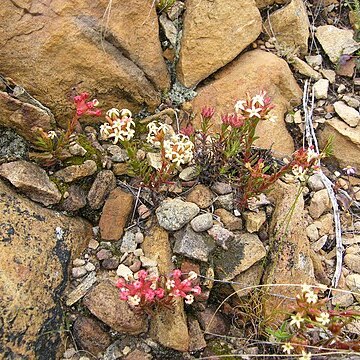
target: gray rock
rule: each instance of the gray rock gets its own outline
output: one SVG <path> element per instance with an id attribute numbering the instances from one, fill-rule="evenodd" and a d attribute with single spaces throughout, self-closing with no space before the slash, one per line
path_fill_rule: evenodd
<path id="1" fill-rule="evenodd" d="M 313 67 L 317 66 L 321 66 L 323 59 L 321 55 L 311 55 L 309 56 L 305 56 L 305 59 L 308 64 Z"/>
<path id="2" fill-rule="evenodd" d="M 327 99 L 329 86 L 329 80 L 325 79 L 320 79 L 315 83 L 313 87 L 314 91 L 315 98 L 319 100 L 320 99 Z"/>
<path id="3" fill-rule="evenodd" d="M 198 232 L 202 232 L 207 230 L 211 228 L 213 225 L 213 221 L 212 214 L 210 213 L 206 213 L 197 216 L 190 222 L 192 223 L 190 223 L 194 231 Z"/>
<path id="4" fill-rule="evenodd" d="M 210 229 L 208 230 L 208 234 L 214 239 L 216 243 L 224 249 L 226 250 L 228 249 L 226 243 L 234 237 L 233 233 L 227 229 L 219 225 L 215 225 Z"/>
<path id="5" fill-rule="evenodd" d="M 315 241 L 319 239 L 319 234 L 318 229 L 315 224 L 311 224 L 306 228 L 306 232 L 307 236 L 310 240 L 311 241 Z"/>
<path id="6" fill-rule="evenodd" d="M 317 191 L 312 198 L 310 202 L 309 208 L 309 212 L 310 216 L 314 219 L 318 219 L 322 214 L 331 209 L 331 203 L 326 189 L 322 189 L 322 190 Z"/>
<path id="7" fill-rule="evenodd" d="M 101 264 L 101 267 L 107 270 L 113 270 L 118 268 L 119 264 L 119 260 L 117 258 L 113 257 L 112 258 L 104 259 Z"/>
<path id="8" fill-rule="evenodd" d="M 23 158 L 27 156 L 27 145 L 24 139 L 14 131 L 6 128 L 0 127 L 0 163 L 14 161 Z"/>
<path id="9" fill-rule="evenodd" d="M 342 101 L 338 101 L 334 103 L 334 108 L 336 112 L 342 120 L 346 122 L 350 127 L 356 127 L 358 124 L 360 120 L 360 115 L 358 111 L 351 107 L 347 105 Z"/>
<path id="10" fill-rule="evenodd" d="M 221 195 L 225 195 L 231 193 L 232 193 L 232 188 L 230 184 L 222 182 L 216 182 L 211 188 L 216 194 Z"/>
<path id="11" fill-rule="evenodd" d="M 85 268 L 87 272 L 91 272 L 95 270 L 96 268 L 96 267 L 93 263 L 89 262 L 85 265 Z"/>
<path id="12" fill-rule="evenodd" d="M 177 29 L 172 21 L 167 17 L 166 13 L 163 12 L 160 16 L 159 19 L 160 24 L 164 32 L 166 37 L 170 42 L 173 47 L 176 47 L 177 37 Z"/>
<path id="13" fill-rule="evenodd" d="M 79 165 L 72 165 L 58 171 L 54 174 L 54 176 L 67 183 L 75 181 L 94 174 L 96 172 L 97 168 L 96 162 L 92 160 L 86 160 L 83 164 Z"/>
<path id="14" fill-rule="evenodd" d="M 197 260 L 207 262 L 210 253 L 215 247 L 215 242 L 208 234 L 202 233 L 198 233 L 194 232 L 189 224 L 186 228 L 179 231 L 174 234 L 175 241 L 174 250 L 173 248 L 174 253 L 188 257 Z"/>
<path id="15" fill-rule="evenodd" d="M 318 191 L 325 188 L 325 186 L 321 178 L 321 175 L 317 174 L 313 174 L 315 175 L 310 176 L 307 183 L 308 187 L 313 191 Z"/>
<path id="16" fill-rule="evenodd" d="M 179 175 L 179 178 L 184 181 L 189 181 L 193 180 L 199 175 L 199 171 L 196 166 L 189 166 L 182 170 Z"/>
<path id="17" fill-rule="evenodd" d="M 102 249 L 98 251 L 96 255 L 97 259 L 101 261 L 102 260 L 108 259 L 112 257 L 112 252 L 110 250 L 106 249 Z"/>
<path id="18" fill-rule="evenodd" d="M 86 205 L 86 196 L 85 192 L 82 187 L 81 187 L 77 185 L 73 184 L 68 188 L 67 192 L 67 196 L 63 201 L 61 205 L 62 209 L 66 211 L 74 212 L 77 211 L 82 208 Z"/>
<path id="19" fill-rule="evenodd" d="M 115 176 L 111 170 L 103 170 L 98 173 L 91 187 L 87 197 L 89 204 L 92 209 L 98 209 L 104 204 L 106 199 L 109 194 L 116 186 L 116 180 Z"/>
<path id="20" fill-rule="evenodd" d="M 128 252 L 132 252 L 136 250 L 138 244 L 137 243 L 135 239 L 135 233 L 130 231 L 127 231 L 122 238 L 121 241 L 120 251 L 123 253 Z"/>
<path id="21" fill-rule="evenodd" d="M 260 211 L 256 212 L 246 211 L 248 212 L 244 212 L 243 216 L 244 216 L 246 230 L 250 233 L 256 232 L 260 230 L 261 227 L 266 220 L 266 215 L 265 211 Z"/>
<path id="22" fill-rule="evenodd" d="M 349 253 L 345 255 L 344 260 L 344 264 L 352 271 L 358 273 L 360 273 L 360 254 L 357 254 Z"/>
<path id="23" fill-rule="evenodd" d="M 222 195 L 217 197 L 217 198 L 215 201 L 215 206 L 218 208 L 223 208 L 231 212 L 234 208 L 234 195 L 233 193 L 229 193 L 229 194 Z"/>
<path id="24" fill-rule="evenodd" d="M 358 109 L 360 106 L 360 101 L 358 99 L 345 95 L 344 95 L 342 99 L 342 100 L 346 102 L 347 104 L 348 105 L 356 109 Z"/>
<path id="25" fill-rule="evenodd" d="M 75 156 L 84 156 L 87 152 L 80 144 L 76 143 L 70 146 L 69 145 L 69 150 L 70 154 L 74 155 Z"/>
<path id="26" fill-rule="evenodd" d="M 237 275 L 248 269 L 251 266 L 266 256 L 266 250 L 264 246 L 257 235 L 245 233 L 246 234 L 236 234 L 234 238 L 228 242 L 228 251 L 217 251 L 214 255 L 214 262 L 217 275 L 220 279 L 229 280 L 233 279 Z"/>
<path id="27" fill-rule="evenodd" d="M 61 193 L 53 182 L 49 178 L 45 170 L 44 170 L 35 164 L 22 160 L 11 162 L 0 165 L 0 175 L 9 181 L 17 188 L 24 193 L 31 199 L 37 202 L 39 202 L 45 205 L 57 204 L 61 199 Z"/>
<path id="28" fill-rule="evenodd" d="M 200 209 L 196 204 L 189 202 L 185 202 L 179 199 L 172 199 L 163 201 L 161 205 L 157 208 L 156 213 L 157 219 L 160 226 L 169 231 L 174 231 L 178 230 L 188 223 L 199 213 Z"/>
<path id="29" fill-rule="evenodd" d="M 106 149 L 107 151 L 110 155 L 110 159 L 114 162 L 124 162 L 129 159 L 126 150 L 116 145 L 109 145 Z"/>
<path id="30" fill-rule="evenodd" d="M 79 266 L 81 267 L 76 267 L 72 268 L 72 277 L 76 279 L 77 278 L 79 278 L 87 274 L 87 271 L 85 267 L 83 266 Z"/>

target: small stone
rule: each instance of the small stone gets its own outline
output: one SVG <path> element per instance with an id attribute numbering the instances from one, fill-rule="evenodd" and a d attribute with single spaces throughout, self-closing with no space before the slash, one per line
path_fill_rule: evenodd
<path id="1" fill-rule="evenodd" d="M 236 292 L 237 296 L 240 298 L 245 296 L 249 294 L 252 290 L 254 286 L 258 286 L 260 284 L 264 269 L 262 264 L 259 262 L 253 265 L 249 268 L 238 275 L 234 277 L 233 282 L 231 285 Z"/>
<path id="2" fill-rule="evenodd" d="M 225 250 L 227 250 L 228 249 L 226 243 L 230 240 L 234 238 L 234 234 L 230 231 L 226 229 L 219 225 L 214 225 L 212 228 L 207 231 L 210 236 L 215 240 L 215 242 Z"/>
<path id="3" fill-rule="evenodd" d="M 138 260 L 136 261 L 131 265 L 129 267 L 130 270 L 134 273 L 138 272 L 141 268 L 142 263 L 140 263 L 142 262 Z"/>
<path id="4" fill-rule="evenodd" d="M 227 335 L 230 327 L 229 323 L 219 311 L 217 311 L 216 307 L 210 306 L 203 311 L 197 313 L 197 317 L 202 329 L 210 333 L 214 333 L 218 335 Z"/>
<path id="5" fill-rule="evenodd" d="M 188 320 L 189 338 L 190 336 L 189 352 L 198 351 L 204 349 L 207 345 L 206 341 L 205 341 L 203 332 L 200 327 L 199 322 L 195 319 L 189 316 Z"/>
<path id="6" fill-rule="evenodd" d="M 310 224 L 306 229 L 306 233 L 309 240 L 313 242 L 319 239 L 319 234 L 318 229 L 315 224 Z"/>
<path id="7" fill-rule="evenodd" d="M 142 264 L 142 266 L 146 268 L 151 267 L 156 267 L 158 265 L 157 261 L 144 256 L 140 256 L 140 260 Z"/>
<path id="8" fill-rule="evenodd" d="M 346 284 L 349 289 L 358 294 L 354 294 L 355 297 L 358 302 L 360 301 L 360 295 L 358 295 L 360 292 L 360 274 L 351 274 L 346 277 Z"/>
<path id="9" fill-rule="evenodd" d="M 215 201 L 215 206 L 218 208 L 223 208 L 229 211 L 233 211 L 234 207 L 234 195 L 231 191 L 231 193 L 224 195 L 218 196 Z"/>
<path id="10" fill-rule="evenodd" d="M 323 236 L 312 244 L 311 247 L 315 252 L 317 252 L 321 250 L 326 243 L 329 236 L 325 235 Z"/>
<path id="11" fill-rule="evenodd" d="M 230 184 L 222 182 L 215 182 L 211 188 L 216 194 L 221 195 L 225 195 L 231 193 L 232 193 L 232 187 Z"/>
<path id="12" fill-rule="evenodd" d="M 149 209 L 146 205 L 142 204 L 138 207 L 138 209 L 137 210 L 139 215 L 142 220 L 146 219 L 147 218 L 151 215 L 151 210 L 149 210 Z"/>
<path id="13" fill-rule="evenodd" d="M 349 253 L 345 255 L 344 260 L 344 264 L 352 271 L 358 273 L 360 273 L 360 254 L 355 254 Z"/>
<path id="14" fill-rule="evenodd" d="M 166 13 L 163 12 L 159 17 L 159 22 L 164 32 L 166 37 L 169 41 L 173 47 L 176 47 L 177 39 L 177 29 L 173 22 L 168 18 Z"/>
<path id="15" fill-rule="evenodd" d="M 119 264 L 119 260 L 117 258 L 113 257 L 111 258 L 102 260 L 101 267 L 107 270 L 113 270 L 118 268 Z"/>
<path id="16" fill-rule="evenodd" d="M 311 191 L 318 191 L 324 189 L 325 187 L 322 180 L 321 175 L 317 174 L 314 174 L 309 177 L 307 184 Z"/>
<path id="17" fill-rule="evenodd" d="M 129 279 L 133 278 L 133 272 L 129 269 L 130 268 L 124 265 L 125 264 L 120 264 L 117 269 L 116 273 L 118 276 L 123 278 L 128 281 Z"/>
<path id="18" fill-rule="evenodd" d="M 136 249 L 133 253 L 134 255 L 138 257 L 140 256 L 144 256 L 144 254 L 143 249 Z"/>
<path id="19" fill-rule="evenodd" d="M 346 102 L 347 104 L 348 105 L 356 109 L 358 109 L 360 106 L 360 102 L 359 100 L 349 96 L 344 95 L 342 99 L 342 100 Z"/>
<path id="20" fill-rule="evenodd" d="M 341 94 L 346 91 L 346 86 L 344 84 L 340 84 L 338 87 L 337 92 L 339 94 Z"/>
<path id="21" fill-rule="evenodd" d="M 242 220 L 241 218 L 234 215 L 225 209 L 220 209 L 215 210 L 214 214 L 220 217 L 220 221 L 223 223 L 225 228 L 231 231 L 240 230 L 243 228 Z"/>
<path id="22" fill-rule="evenodd" d="M 315 98 L 318 99 L 327 99 L 329 86 L 329 80 L 325 79 L 320 79 L 315 83 L 313 87 L 314 91 Z"/>
<path id="23" fill-rule="evenodd" d="M 336 79 L 336 72 L 332 70 L 328 69 L 323 69 L 319 71 L 321 72 L 321 73 L 328 81 L 329 79 L 330 84 L 334 84 Z"/>
<path id="24" fill-rule="evenodd" d="M 85 206 L 86 206 L 86 194 L 82 187 L 74 184 L 72 184 L 68 189 L 66 198 L 64 193 L 64 200 L 61 205 L 62 209 L 66 211 L 70 211 L 73 212 L 77 211 Z"/>
<path id="25" fill-rule="evenodd" d="M 139 244 L 143 243 L 144 239 L 144 236 L 142 232 L 137 232 L 135 235 L 135 241 L 138 245 Z"/>
<path id="26" fill-rule="evenodd" d="M 79 278 L 87 274 L 87 272 L 84 266 L 80 266 L 82 267 L 76 267 L 72 268 L 72 277 L 75 278 Z"/>
<path id="27" fill-rule="evenodd" d="M 344 245 L 351 245 L 360 243 L 360 235 L 356 234 L 351 235 L 349 234 L 344 234 L 342 237 L 343 246 Z"/>
<path id="28" fill-rule="evenodd" d="M 79 267 L 85 265 L 86 261 L 85 263 L 85 260 L 78 258 L 76 258 L 73 262 L 73 266 L 75 267 Z"/>
<path id="29" fill-rule="evenodd" d="M 68 147 L 70 153 L 75 156 L 83 156 L 87 153 L 86 149 L 83 148 L 80 144 L 76 143 Z"/>
<path id="30" fill-rule="evenodd" d="M 63 356 L 66 359 L 70 359 L 75 355 L 76 355 L 77 352 L 76 349 L 72 348 L 67 349 L 64 353 Z"/>
<path id="31" fill-rule="evenodd" d="M 213 226 L 213 221 L 212 214 L 210 213 L 206 213 L 197 216 L 190 222 L 191 226 L 195 232 L 201 232 L 205 231 L 209 229 Z"/>
<path id="32" fill-rule="evenodd" d="M 331 301 L 333 306 L 337 306 L 345 308 L 347 308 L 353 304 L 354 302 L 354 298 L 352 294 L 350 293 L 334 290 L 333 289 L 332 294 L 333 295 Z"/>
<path id="33" fill-rule="evenodd" d="M 135 233 L 134 233 L 130 231 L 126 231 L 124 235 L 121 240 L 121 243 L 120 250 L 122 253 L 129 252 L 129 253 L 135 251 L 137 247 L 137 243 L 135 240 Z"/>
<path id="34" fill-rule="evenodd" d="M 115 176 L 111 170 L 103 170 L 98 173 L 89 191 L 87 197 L 89 204 L 92 209 L 98 209 L 102 207 L 106 199 L 109 194 L 116 186 L 116 180 Z"/>
<path id="35" fill-rule="evenodd" d="M 177 198 L 163 201 L 156 211 L 157 220 L 160 226 L 169 231 L 174 231 L 178 230 L 188 223 L 198 214 L 200 210 L 198 206 L 191 202 L 185 202 Z"/>
<path id="36" fill-rule="evenodd" d="M 110 250 L 106 249 L 101 249 L 96 255 L 97 259 L 101 261 L 102 260 L 108 259 L 112 257 L 112 252 Z"/>
<path id="37" fill-rule="evenodd" d="M 346 122 L 350 127 L 356 127 L 359 123 L 360 119 L 360 115 L 358 111 L 351 107 L 347 105 L 342 101 L 338 101 L 334 103 L 334 108 L 336 112 L 342 120 Z"/>
<path id="38" fill-rule="evenodd" d="M 147 160 L 150 166 L 157 170 L 160 170 L 162 166 L 162 164 L 161 155 L 158 153 L 153 153 L 149 152 L 146 154 Z"/>
<path id="39" fill-rule="evenodd" d="M 293 122 L 296 124 L 301 124 L 303 122 L 301 112 L 301 110 L 299 110 L 295 112 L 293 116 Z"/>
<path id="40" fill-rule="evenodd" d="M 265 211 L 253 212 L 248 211 L 243 214 L 245 220 L 245 224 L 246 230 L 250 233 L 256 232 L 260 230 L 261 226 L 263 225 L 266 220 L 266 215 Z"/>
<path id="41" fill-rule="evenodd" d="M 328 193 L 326 189 L 322 189 L 322 190 L 317 191 L 312 198 L 310 202 L 309 211 L 310 216 L 314 219 L 318 219 L 323 213 L 330 210 L 331 208 L 331 204 L 330 199 Z"/>
<path id="42" fill-rule="evenodd" d="M 191 181 L 195 179 L 199 174 L 199 172 L 196 166 L 189 166 L 182 170 L 179 175 L 179 178 L 184 181 Z"/>
<path id="43" fill-rule="evenodd" d="M 323 59 L 321 55 L 308 55 L 310 56 L 305 56 L 306 61 L 309 65 L 313 67 L 317 66 L 321 66 Z"/>
<path id="44" fill-rule="evenodd" d="M 54 176 L 67 183 L 73 182 L 82 178 L 93 175 L 96 172 L 97 168 L 96 162 L 92 160 L 86 160 L 83 164 L 79 165 L 72 165 L 58 171 L 54 173 Z"/>
<path id="45" fill-rule="evenodd" d="M 118 176 L 125 175 L 128 173 L 129 167 L 127 163 L 114 163 L 112 167 L 112 172 L 113 170 L 114 175 Z"/>
<path id="46" fill-rule="evenodd" d="M 129 158 L 125 149 L 123 149 L 116 145 L 110 145 L 107 147 L 107 151 L 110 155 L 110 159 L 114 162 L 122 163 L 123 162 L 127 161 Z"/>
<path id="47" fill-rule="evenodd" d="M 173 21 L 179 18 L 184 10 L 185 6 L 183 2 L 179 1 L 175 1 L 175 2 L 167 11 L 168 17 Z"/>
<path id="48" fill-rule="evenodd" d="M 89 249 L 96 250 L 99 246 L 99 242 L 94 239 L 90 239 L 88 246 Z"/>
<path id="49" fill-rule="evenodd" d="M 87 272 L 91 272 L 95 270 L 96 268 L 96 267 L 93 263 L 89 262 L 85 265 L 85 268 Z"/>
<path id="50" fill-rule="evenodd" d="M 314 223 L 317 227 L 319 230 L 319 236 L 334 234 L 333 218 L 333 214 L 329 213 L 322 216 L 316 221 Z"/>
<path id="51" fill-rule="evenodd" d="M 145 352 L 138 349 L 135 349 L 126 355 L 123 359 L 124 360 L 150 360 L 153 358 L 151 354 L 145 353 Z"/>
<path id="52" fill-rule="evenodd" d="M 202 209 L 208 208 L 212 203 L 213 201 L 213 194 L 209 188 L 203 185 L 199 184 L 194 187 L 187 196 L 186 199 L 189 202 L 195 203 L 197 205 Z"/>
<path id="53" fill-rule="evenodd" d="M 315 80 L 318 80 L 322 78 L 321 74 L 315 70 L 305 62 L 296 56 L 295 55 L 292 59 L 292 62 L 291 62 L 294 68 L 301 74 L 311 78 Z"/>
<path id="54" fill-rule="evenodd" d="M 95 272 L 92 272 L 86 276 L 77 287 L 68 294 L 66 298 L 66 304 L 67 306 L 71 306 L 81 299 L 85 295 L 97 280 Z"/>

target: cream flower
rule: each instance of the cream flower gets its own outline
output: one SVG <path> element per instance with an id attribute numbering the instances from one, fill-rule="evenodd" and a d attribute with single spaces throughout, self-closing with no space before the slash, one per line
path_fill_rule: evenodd
<path id="1" fill-rule="evenodd" d="M 135 296 L 129 296 L 127 301 L 130 306 L 136 306 L 140 304 L 141 298 L 137 295 L 133 295 Z"/>
<path id="2" fill-rule="evenodd" d="M 304 351 L 302 351 L 302 356 L 298 359 L 301 360 L 311 360 L 312 353 L 311 355 L 311 353 L 307 353 Z"/>
<path id="3" fill-rule="evenodd" d="M 185 303 L 188 304 L 192 304 L 194 301 L 194 296 L 191 294 L 187 294 L 189 295 L 186 295 L 185 299 Z"/>
<path id="4" fill-rule="evenodd" d="M 305 293 L 306 302 L 310 304 L 312 303 L 315 304 L 318 300 L 318 296 L 312 291 Z"/>
<path id="5" fill-rule="evenodd" d="M 118 118 L 120 115 L 120 111 L 116 108 L 111 108 L 113 109 L 109 109 L 106 114 L 109 118 L 114 119 Z"/>
<path id="6" fill-rule="evenodd" d="M 317 321 L 323 325 L 325 325 L 323 326 L 327 325 L 329 322 L 330 324 L 329 313 L 323 312 L 322 311 L 318 317 L 316 317 L 316 321 Z"/>
<path id="7" fill-rule="evenodd" d="M 248 112 L 250 118 L 255 117 L 261 118 L 261 115 L 258 113 L 263 109 L 259 108 L 255 108 L 254 106 L 251 108 L 246 109 L 246 112 Z"/>
<path id="8" fill-rule="evenodd" d="M 291 318 L 290 325 L 296 325 L 299 329 L 300 327 L 302 322 L 304 322 L 304 317 L 303 319 L 300 313 L 295 314 L 297 315 L 292 315 Z"/>
<path id="9" fill-rule="evenodd" d="M 196 272 L 192 271 L 191 270 L 188 274 L 188 280 L 193 280 L 197 279 L 198 276 Z"/>
<path id="10" fill-rule="evenodd" d="M 235 112 L 240 112 L 240 110 L 243 111 L 245 110 L 245 106 L 243 106 L 247 103 L 246 102 L 245 100 L 239 100 L 235 103 L 234 110 L 235 108 Z"/>
<path id="11" fill-rule="evenodd" d="M 304 284 L 302 286 L 302 293 L 312 292 L 312 287 L 310 285 Z"/>
<path id="12" fill-rule="evenodd" d="M 283 352 L 287 354 L 291 354 L 291 351 L 295 348 L 289 343 L 284 343 L 286 344 L 282 345 Z"/>
<path id="13" fill-rule="evenodd" d="M 302 167 L 303 166 L 294 165 L 292 168 L 292 172 L 295 177 L 302 182 L 306 181 L 306 178 L 307 170 Z"/>
<path id="14" fill-rule="evenodd" d="M 264 98 L 263 94 L 257 94 L 259 95 L 255 95 L 252 99 L 252 104 L 253 106 L 257 104 L 261 105 L 259 106 L 264 106 Z"/>
<path id="15" fill-rule="evenodd" d="M 49 138 L 52 139 L 56 138 L 57 136 L 56 132 L 54 131 L 48 131 L 48 133 L 47 133 Z"/>

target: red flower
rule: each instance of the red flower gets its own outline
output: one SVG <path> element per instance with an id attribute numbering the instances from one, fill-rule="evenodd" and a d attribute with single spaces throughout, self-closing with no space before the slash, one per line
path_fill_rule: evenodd
<path id="1" fill-rule="evenodd" d="M 203 107 L 201 111 L 201 116 L 204 118 L 211 119 L 215 112 L 215 108 L 211 107 Z"/>
<path id="2" fill-rule="evenodd" d="M 99 101 L 95 99 L 89 102 L 85 101 L 90 97 L 88 93 L 84 92 L 74 97 L 74 102 L 76 106 L 76 112 L 77 116 L 88 115 L 101 116 L 101 111 L 100 109 L 92 110 L 98 105 Z"/>

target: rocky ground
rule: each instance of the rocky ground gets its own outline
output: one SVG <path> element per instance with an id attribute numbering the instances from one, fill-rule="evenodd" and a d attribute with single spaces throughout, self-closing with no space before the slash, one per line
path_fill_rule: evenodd
<path id="1" fill-rule="evenodd" d="M 332 292 L 331 305 L 355 309 L 360 298 L 360 182 L 356 174 L 346 175 L 342 169 L 349 165 L 360 170 L 360 84 L 357 71 L 359 14 L 350 11 L 344 2 L 335 0 L 313 1 L 229 0 L 201 1 L 197 0 L 175 1 L 172 7 L 155 9 L 151 2 L 118 0 L 110 9 L 106 0 L 93 4 L 81 0 L 67 6 L 62 2 L 1 2 L 0 13 L 6 24 L 6 32 L 0 35 L 0 176 L 1 248 L 0 255 L 0 351 L 6 359 L 104 359 L 108 360 L 221 358 L 218 356 L 276 354 L 280 350 L 265 341 L 265 327 L 277 319 L 282 311 L 289 311 L 289 303 L 299 290 L 292 286 L 273 288 L 260 298 L 252 287 L 269 284 L 337 284 L 337 288 L 354 292 Z M 236 208 L 236 187 L 231 182 L 217 181 L 210 185 L 200 181 L 192 166 L 184 166 L 170 186 L 165 186 L 154 198 L 127 175 L 127 153 L 119 146 L 99 139 L 96 120 L 83 124 L 83 136 L 93 145 L 90 149 L 75 140 L 69 149 L 73 161 L 43 168 L 31 159 L 38 126 L 48 132 L 64 125 L 73 111 L 69 97 L 83 90 L 92 91 L 104 108 L 127 107 L 144 123 L 157 118 L 177 129 L 190 123 L 199 126 L 198 114 L 203 106 L 215 106 L 219 114 L 231 110 L 236 100 L 265 88 L 275 104 L 276 124 L 263 122 L 258 129 L 257 147 L 272 149 L 279 160 L 303 145 L 306 122 L 311 104 L 313 109 L 310 117 L 321 147 L 333 136 L 334 156 L 324 160 L 322 171 L 332 183 L 340 213 L 343 252 L 338 252 L 332 200 L 320 174 L 309 177 L 299 196 L 299 184 L 291 179 L 280 180 L 270 192 L 252 201 L 244 212 Z M 153 274 L 167 274 L 174 268 L 198 273 L 202 294 L 191 306 L 178 302 L 171 310 L 164 308 L 150 316 L 134 311 L 120 299 L 115 283 L 118 278 L 132 276 L 143 268 Z M 351 338 L 360 337 L 360 326 L 357 321 L 348 331 Z M 290 210 L 293 214 L 284 234 L 283 224 Z M 303 103 L 304 91 L 310 79 L 309 98 Z M 337 267 L 339 256 L 343 259 L 342 268 Z M 214 120 L 214 128 L 219 129 L 220 120 Z M 341 270 L 337 282 L 336 269 Z"/>

